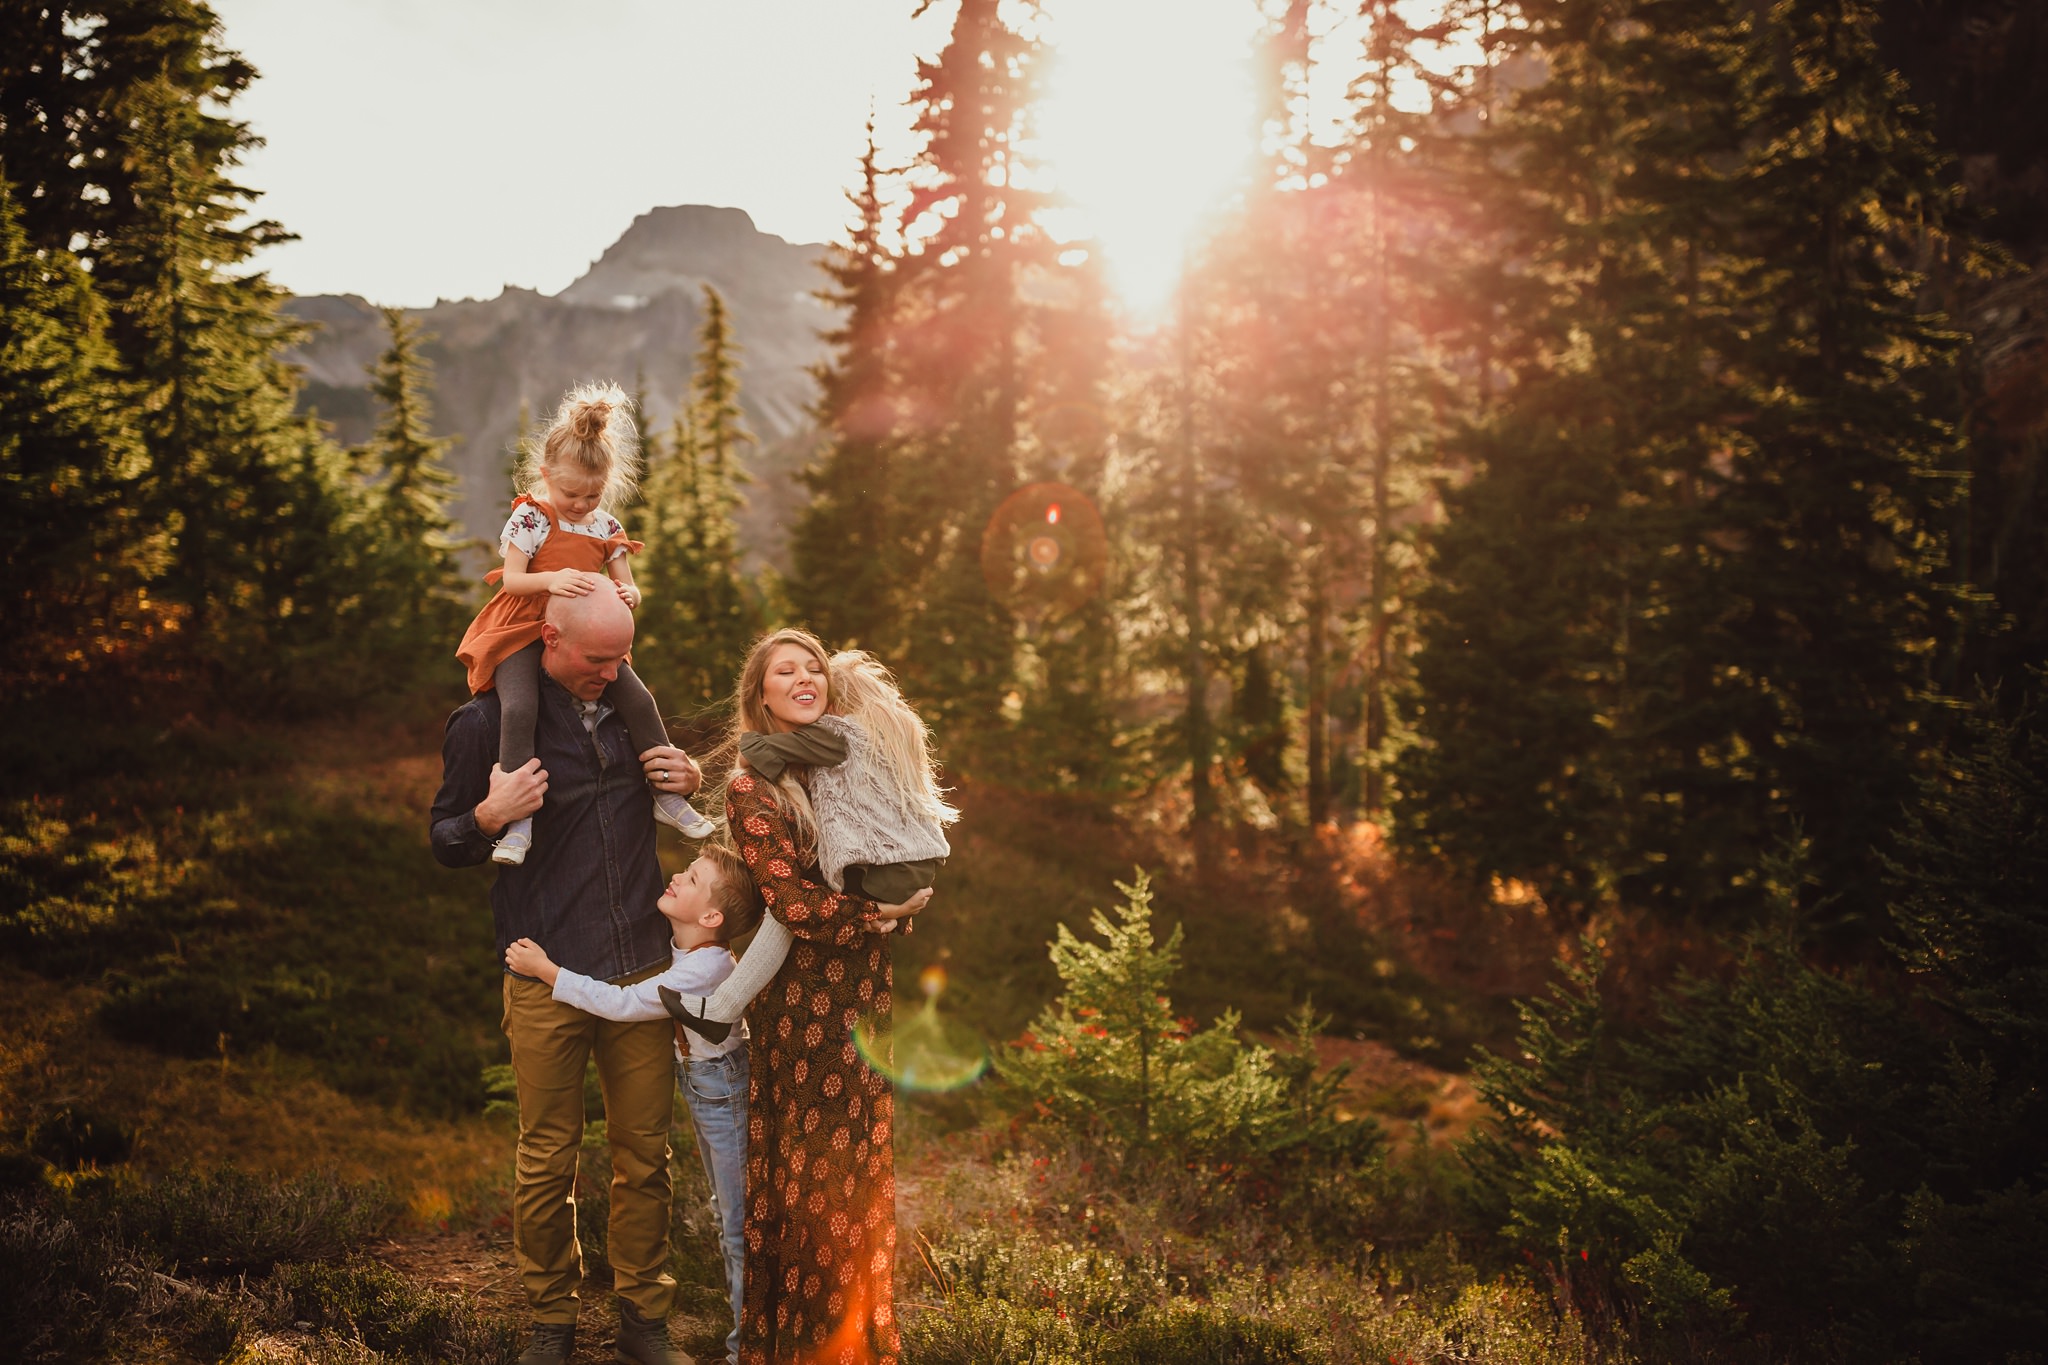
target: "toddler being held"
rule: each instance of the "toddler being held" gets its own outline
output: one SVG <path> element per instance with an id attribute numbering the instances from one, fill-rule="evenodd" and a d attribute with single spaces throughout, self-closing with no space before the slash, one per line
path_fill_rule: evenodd
<path id="1" fill-rule="evenodd" d="M 862 650 L 835 653 L 828 662 L 828 712 L 811 724 L 780 732 L 741 730 L 737 739 L 740 765 L 768 781 L 777 782 L 791 766 L 808 769 L 808 805 L 815 821 L 815 850 L 820 872 L 832 889 L 887 905 L 902 904 L 930 888 L 951 850 L 943 829 L 959 818 L 939 782 L 926 725 L 902 695 L 888 668 Z M 688 1029 L 709 1040 L 722 1040 L 756 995 L 776 976 L 793 942 L 789 931 L 772 916 L 765 919 L 736 971 L 715 993 L 662 992 L 671 1012 Z"/>

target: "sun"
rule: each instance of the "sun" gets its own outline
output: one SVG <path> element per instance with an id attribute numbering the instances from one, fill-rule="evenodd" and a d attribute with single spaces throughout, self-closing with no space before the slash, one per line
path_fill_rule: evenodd
<path id="1" fill-rule="evenodd" d="M 1103 253 L 1109 275 L 1134 320 L 1159 320 L 1170 306 L 1185 250 L 1208 218 L 1222 208 L 1250 172 L 1258 142 L 1252 61 L 1261 20 L 1251 0 L 1046 0 L 1043 9 L 1052 56 L 1050 79 L 1038 117 L 1037 159 L 1068 207 L 1048 215 L 1048 227 L 1064 238 L 1092 238 Z"/>

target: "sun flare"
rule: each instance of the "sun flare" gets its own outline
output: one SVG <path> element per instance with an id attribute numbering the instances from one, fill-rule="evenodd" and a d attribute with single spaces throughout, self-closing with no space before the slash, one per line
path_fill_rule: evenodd
<path id="1" fill-rule="evenodd" d="M 1069 207 L 1049 216 L 1048 226 L 1064 237 L 1095 239 L 1104 255 L 1110 278 L 1135 319 L 1158 318 L 1170 301 L 1184 252 L 1206 216 L 1222 205 L 1246 174 L 1257 144 L 1252 58 L 1260 21 L 1256 6 L 1242 0 L 1050 0 L 1044 7 L 1054 56 L 1039 125 L 1041 162 Z"/>

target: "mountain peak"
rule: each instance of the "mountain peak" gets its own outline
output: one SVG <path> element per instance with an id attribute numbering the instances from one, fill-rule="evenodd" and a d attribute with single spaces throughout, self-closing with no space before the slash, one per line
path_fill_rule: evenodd
<path id="1" fill-rule="evenodd" d="M 674 289 L 694 293 L 707 282 L 729 297 L 767 290 L 814 288 L 814 265 L 823 250 L 816 244 L 795 244 L 759 230 L 748 213 L 739 208 L 699 205 L 655 207 L 637 217 L 619 239 L 578 279 L 557 295 L 564 301 L 589 306 L 635 307 Z"/>

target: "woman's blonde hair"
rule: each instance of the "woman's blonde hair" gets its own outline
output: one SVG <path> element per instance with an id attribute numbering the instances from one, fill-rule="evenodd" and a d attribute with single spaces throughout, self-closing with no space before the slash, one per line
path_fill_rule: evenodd
<path id="1" fill-rule="evenodd" d="M 932 752 L 929 730 L 922 718 L 904 699 L 894 676 L 886 666 L 863 650 L 846 650 L 833 655 L 828 663 L 830 709 L 858 722 L 867 732 L 888 775 L 901 812 L 908 820 L 929 819 L 943 826 L 958 820 L 960 812 L 946 800 Z"/>
<path id="2" fill-rule="evenodd" d="M 545 424 L 530 435 L 524 435 L 517 483 L 520 492 L 532 494 L 548 469 L 570 469 L 604 480 L 600 506 L 615 513 L 636 496 L 641 468 L 640 444 L 631 399 L 616 383 L 583 383 L 570 391 Z"/>
<path id="3" fill-rule="evenodd" d="M 795 645 L 811 654 L 825 673 L 823 682 L 828 709 L 832 704 L 833 688 L 828 651 L 813 633 L 799 628 L 783 628 L 760 637 L 749 651 L 736 686 L 736 709 L 726 737 L 712 755 L 713 771 L 724 773 L 714 792 L 713 809 L 722 809 L 725 789 L 744 766 L 737 749 L 740 733 L 776 733 L 777 726 L 765 703 L 765 683 L 769 659 L 780 646 Z M 792 769 L 786 769 L 775 784 L 801 850 L 808 854 L 816 849 L 817 823 L 807 792 Z"/>

